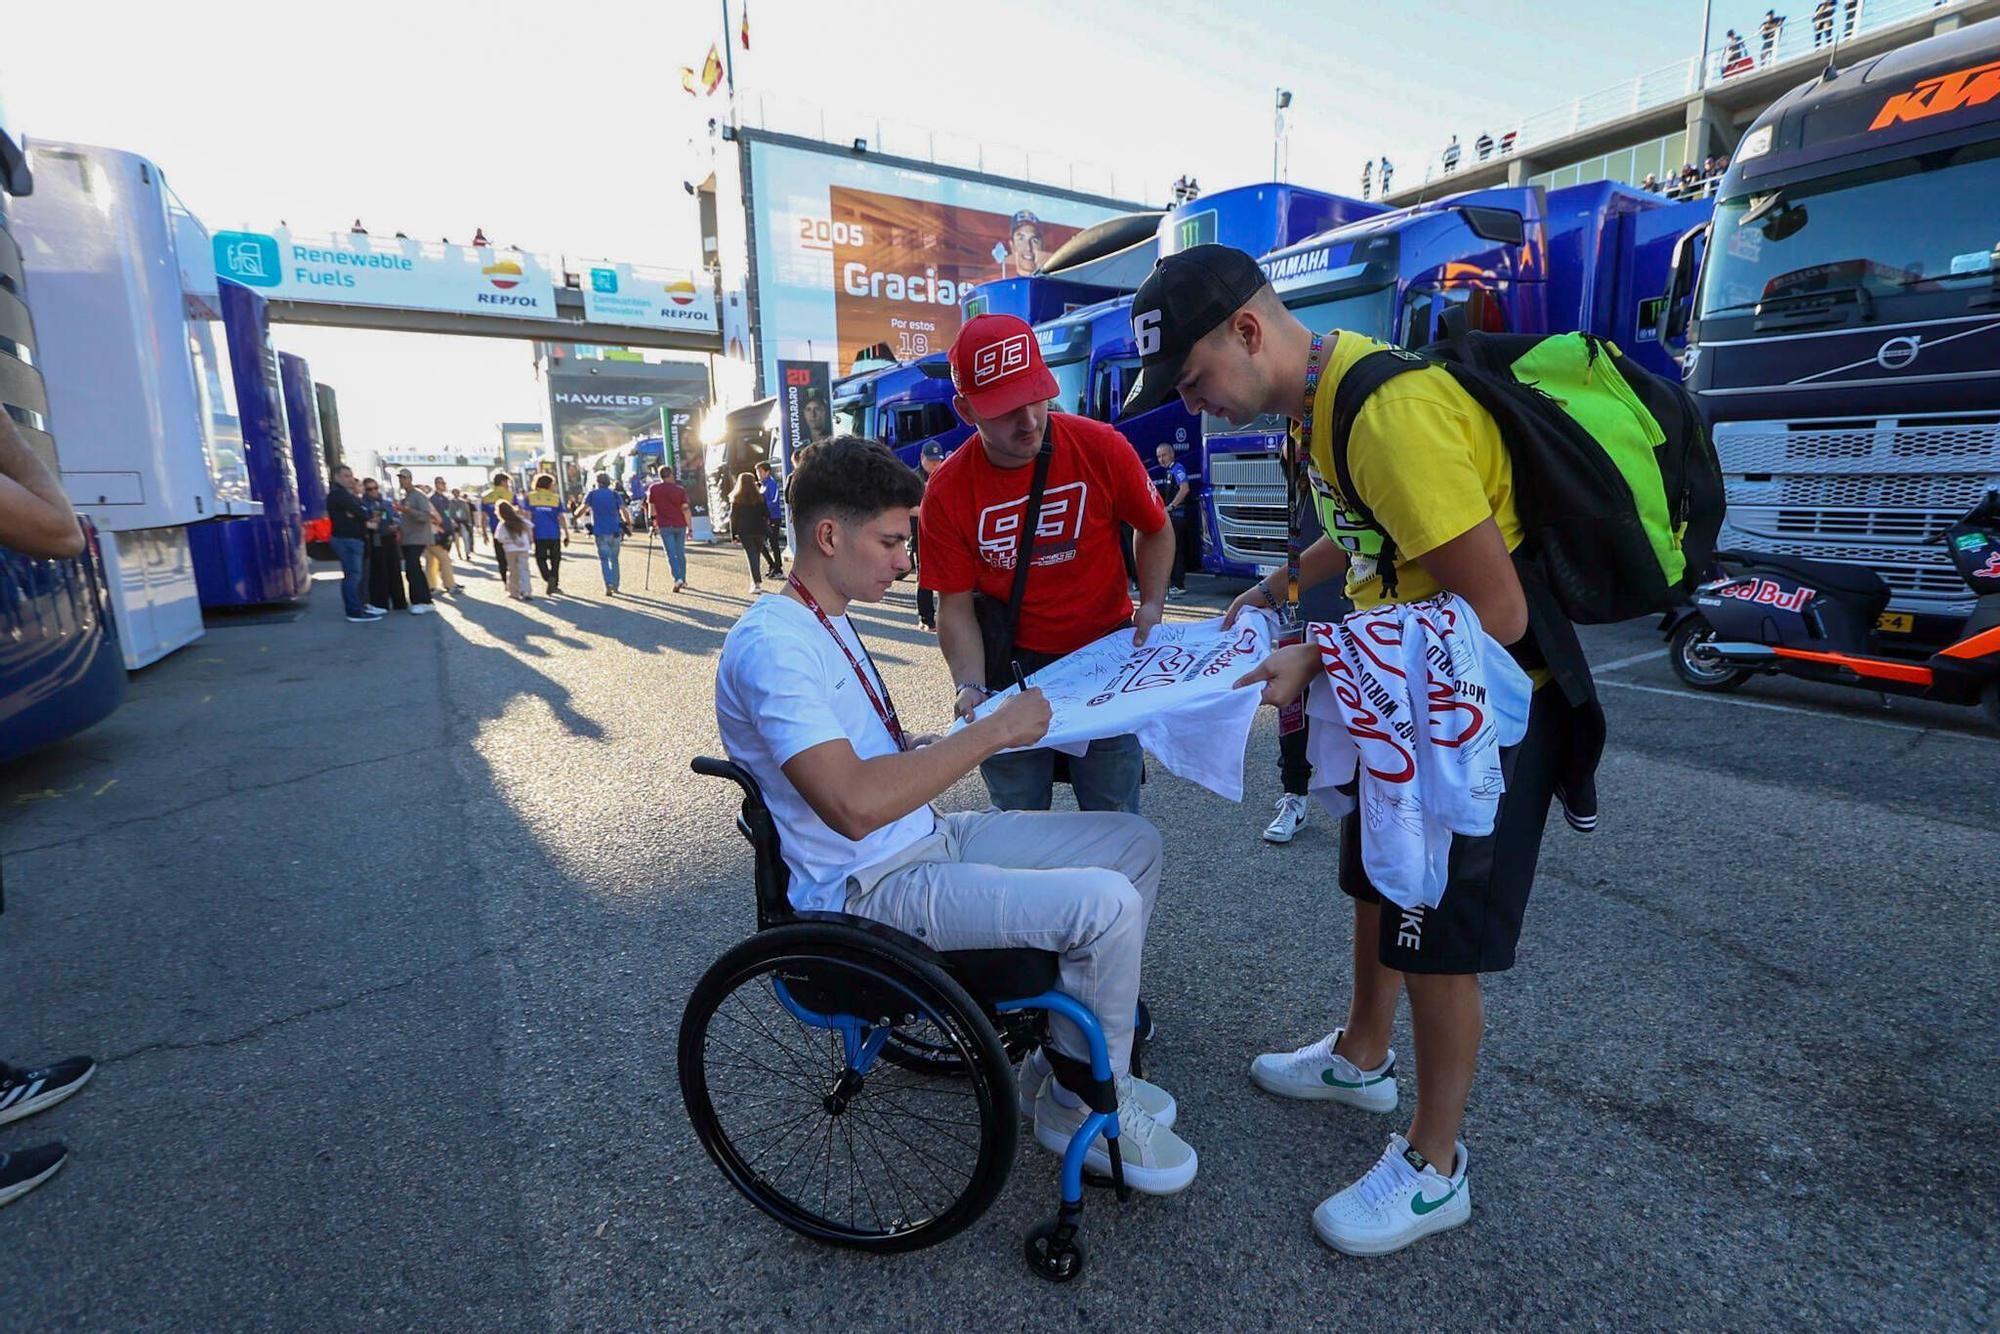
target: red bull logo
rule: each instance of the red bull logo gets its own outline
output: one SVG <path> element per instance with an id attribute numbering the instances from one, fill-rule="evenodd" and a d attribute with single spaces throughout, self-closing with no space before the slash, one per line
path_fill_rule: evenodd
<path id="1" fill-rule="evenodd" d="M 1732 598 L 1797 612 L 1814 597 L 1814 590 L 1802 586 L 1788 592 L 1779 584 L 1772 580 L 1760 578 L 1747 578 L 1729 586 L 1713 589 L 1715 596 Z"/>

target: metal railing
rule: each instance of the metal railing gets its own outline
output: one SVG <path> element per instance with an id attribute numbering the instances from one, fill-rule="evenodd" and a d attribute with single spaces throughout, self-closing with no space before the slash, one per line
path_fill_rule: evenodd
<path id="1" fill-rule="evenodd" d="M 868 152 L 997 175 L 1062 189 L 1142 202 L 1168 198 L 1169 184 L 1132 170 L 1120 171 L 1106 165 L 1076 161 L 1059 154 L 1025 149 L 1014 145 L 985 142 L 911 122 L 878 117 L 757 92 L 739 94 L 736 120 L 743 127 L 811 139 L 836 147 L 862 142 Z"/>
<path id="2" fill-rule="evenodd" d="M 1733 42 L 1725 35 L 1703 56 L 1690 56 L 1526 117 L 1498 131 L 1489 131 L 1493 148 L 1483 157 L 1476 151 L 1475 138 L 1460 143 L 1455 170 L 1465 170 L 1522 153 L 1534 145 L 1564 140 L 1586 129 L 1691 97 L 1697 90 L 1805 58 L 1824 59 L 1837 40 L 1843 44 L 1863 35 L 1965 5 L 1963 0 L 1836 0 L 1830 27 L 1816 28 L 1812 17 L 1819 0 L 1795 0 L 1785 21 L 1769 44 L 1755 27 Z M 1423 182 L 1427 185 L 1453 174 L 1447 167 L 1449 145 L 1429 153 L 1423 165 Z"/>

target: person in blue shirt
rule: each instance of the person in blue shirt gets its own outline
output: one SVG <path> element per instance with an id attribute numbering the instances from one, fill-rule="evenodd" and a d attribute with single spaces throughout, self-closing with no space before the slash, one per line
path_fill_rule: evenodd
<path id="1" fill-rule="evenodd" d="M 536 565 L 544 580 L 546 593 L 553 596 L 559 593 L 562 552 L 561 547 L 567 540 L 563 530 L 564 506 L 553 475 L 548 473 L 537 474 L 525 502 L 531 517 Z"/>
<path id="2" fill-rule="evenodd" d="M 785 528 L 781 484 L 766 461 L 756 464 L 758 483 L 763 495 L 768 520 L 767 531 L 767 563 L 773 577 L 783 575 L 783 559 L 785 544 Z"/>
<path id="3" fill-rule="evenodd" d="M 591 528 L 599 557 L 607 596 L 616 596 L 620 582 L 620 559 L 623 523 L 622 503 L 619 494 L 611 488 L 611 475 L 601 472 L 596 475 L 596 487 L 584 496 L 584 503 L 589 512 Z"/>
<path id="4" fill-rule="evenodd" d="M 1175 550 L 1167 597 L 1176 599 L 1186 594 L 1185 578 L 1192 535 L 1189 499 L 1191 489 L 1185 467 L 1177 461 L 1175 447 L 1164 440 L 1156 448 L 1157 464 L 1148 471 L 1165 508 L 1175 536 Z"/>

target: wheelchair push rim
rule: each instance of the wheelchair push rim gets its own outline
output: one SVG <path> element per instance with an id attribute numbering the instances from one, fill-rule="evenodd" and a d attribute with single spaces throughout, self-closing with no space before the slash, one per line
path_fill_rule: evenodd
<path id="1" fill-rule="evenodd" d="M 824 1242 L 879 1251 L 909 1250 L 943 1241 L 979 1217 L 1003 1188 L 1015 1153 L 1018 1117 L 1011 1073 L 994 1029 L 983 1013 L 943 970 L 849 929 L 812 923 L 763 931 L 718 960 L 691 994 L 680 1032 L 679 1071 L 684 1101 L 699 1140 L 733 1186 L 776 1222 Z M 934 1056 L 915 1065 L 889 1056 L 891 1048 Z"/>

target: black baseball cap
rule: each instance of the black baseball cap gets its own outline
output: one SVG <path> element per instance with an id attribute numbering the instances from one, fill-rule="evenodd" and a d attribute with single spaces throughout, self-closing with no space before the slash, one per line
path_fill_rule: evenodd
<path id="1" fill-rule="evenodd" d="M 1269 282 L 1254 258 L 1242 250 L 1218 244 L 1202 244 L 1160 259 L 1133 298 L 1132 324 L 1142 360 L 1139 377 L 1125 397 L 1120 416 L 1129 416 L 1154 409 L 1173 395 L 1185 358 L 1196 342 L 1229 319 Z"/>

